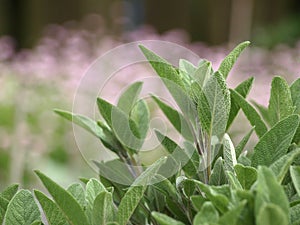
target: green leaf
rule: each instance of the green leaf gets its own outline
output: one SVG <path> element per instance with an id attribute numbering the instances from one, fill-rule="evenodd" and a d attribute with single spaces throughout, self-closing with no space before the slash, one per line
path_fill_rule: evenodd
<path id="1" fill-rule="evenodd" d="M 295 225 L 300 224 L 300 204 L 296 205 L 290 208 L 290 220 L 292 225 Z"/>
<path id="2" fill-rule="evenodd" d="M 185 224 L 172 218 L 164 214 L 157 212 L 152 212 L 151 214 L 157 222 L 161 225 L 183 225 Z"/>
<path id="3" fill-rule="evenodd" d="M 179 69 L 180 73 L 181 71 L 191 75 L 192 74 L 196 71 L 197 68 L 190 62 L 184 59 L 180 59 L 179 62 Z"/>
<path id="4" fill-rule="evenodd" d="M 250 43 L 249 41 L 246 41 L 241 43 L 230 52 L 225 58 L 222 62 L 218 70 L 223 75 L 225 79 L 227 78 L 230 71 L 235 63 L 237 59 L 241 53 Z"/>
<path id="5" fill-rule="evenodd" d="M 19 187 L 19 185 L 17 184 L 13 184 L 9 186 L 4 190 L 0 193 L 0 197 L 2 197 L 7 200 L 10 201 L 17 192 Z"/>
<path id="6" fill-rule="evenodd" d="M 290 87 L 291 96 L 292 98 L 293 104 L 296 108 L 294 112 L 295 113 L 300 114 L 300 78 L 299 78 L 293 82 Z"/>
<path id="7" fill-rule="evenodd" d="M 70 224 L 75 225 L 89 224 L 86 217 L 81 206 L 80 205 L 70 193 L 65 190 L 48 177 L 39 171 L 35 171 L 35 172 L 49 192 L 59 207 L 67 218 Z"/>
<path id="8" fill-rule="evenodd" d="M 200 88 L 204 87 L 204 86 L 209 78 L 213 73 L 211 62 L 207 61 L 208 60 L 203 60 L 203 64 L 202 62 L 197 69 L 196 69 L 192 75 L 192 76 L 199 86 Z"/>
<path id="9" fill-rule="evenodd" d="M 94 201 L 98 194 L 99 194 L 102 192 L 106 191 L 106 190 L 102 183 L 100 183 L 97 179 L 93 178 L 89 180 L 86 185 L 86 190 L 85 197 L 87 205 L 86 206 L 86 213 L 88 218 L 90 219 L 92 218 Z"/>
<path id="10" fill-rule="evenodd" d="M 132 172 L 128 167 L 128 165 L 118 159 L 113 159 L 115 160 L 112 160 L 104 162 L 94 162 L 99 169 L 99 171 L 100 175 L 106 178 L 113 178 L 113 181 L 117 181 L 120 184 L 131 185 L 134 179 Z"/>
<path id="11" fill-rule="evenodd" d="M 165 60 L 148 49 L 141 45 L 139 47 L 151 65 L 159 76 L 173 82 L 177 85 L 182 88 L 185 88 L 184 83 L 181 78 L 177 72 L 174 67 Z"/>
<path id="12" fill-rule="evenodd" d="M 300 196 L 300 166 L 291 166 L 290 168 L 290 172 L 293 183 L 296 190 L 299 196 Z"/>
<path id="13" fill-rule="evenodd" d="M 246 166 L 240 164 L 236 164 L 234 168 L 235 170 L 236 175 L 240 183 L 244 189 L 250 190 L 251 187 L 256 180 L 257 178 L 257 171 L 256 169 L 252 167 Z"/>
<path id="14" fill-rule="evenodd" d="M 156 174 L 155 177 L 157 178 L 154 178 L 160 181 L 155 183 L 154 182 L 153 187 L 160 192 L 165 196 L 166 196 L 171 199 L 177 199 L 177 193 L 176 189 L 170 181 L 159 174 Z"/>
<path id="15" fill-rule="evenodd" d="M 294 110 L 290 89 L 288 83 L 281 77 L 274 77 L 272 81 L 272 84 L 270 98 L 268 109 L 270 117 L 271 126 L 274 126 L 276 123 L 290 115 L 294 112 Z"/>
<path id="16" fill-rule="evenodd" d="M 240 107 L 243 111 L 245 115 L 249 121 L 251 125 L 255 127 L 255 131 L 258 136 L 259 137 L 263 136 L 267 131 L 267 128 L 265 124 L 253 106 L 246 101 L 246 99 L 237 92 L 234 90 L 230 90 L 231 95 L 234 100 Z"/>
<path id="17" fill-rule="evenodd" d="M 107 223 L 108 222 L 113 220 L 114 213 L 113 202 L 112 193 L 105 191 L 102 192 L 98 194 L 98 195 L 95 199 L 93 207 L 93 225 L 106 225 Z"/>
<path id="18" fill-rule="evenodd" d="M 200 211 L 195 215 L 194 219 L 193 224 L 198 225 L 202 225 L 214 223 L 217 223 L 219 219 L 219 215 L 218 212 L 214 206 L 211 202 L 205 202 L 202 207 Z"/>
<path id="19" fill-rule="evenodd" d="M 198 213 L 201 209 L 203 205 L 207 200 L 208 199 L 206 199 L 201 195 L 193 195 L 195 196 L 191 196 L 191 201 L 193 206 Z"/>
<path id="20" fill-rule="evenodd" d="M 218 222 L 218 224 L 223 225 L 234 225 L 238 224 L 238 220 L 241 215 L 241 213 L 245 205 L 246 201 L 242 201 L 244 202 L 241 202 L 236 206 L 231 209 L 221 216 Z"/>
<path id="21" fill-rule="evenodd" d="M 47 197 L 46 195 L 41 192 L 37 190 L 34 191 L 36 197 L 40 204 L 44 212 L 47 219 L 47 221 L 49 225 L 68 225 L 69 223 L 67 222 L 66 218 L 60 209 L 57 204 Z"/>
<path id="22" fill-rule="evenodd" d="M 7 225 L 14 225 L 19 224 L 26 225 L 30 225 L 37 220 L 41 220 L 41 217 L 39 209 L 30 191 L 26 190 L 20 190 L 14 196 L 9 203 L 4 219 L 4 224 Z"/>
<path id="23" fill-rule="evenodd" d="M 181 165 L 183 170 L 186 174 L 187 176 L 192 177 L 198 172 L 198 168 L 195 162 L 191 159 L 192 155 L 188 155 L 186 151 L 185 151 L 172 140 L 166 136 L 162 134 L 157 130 L 155 130 L 155 133 L 158 139 L 162 145 L 171 155 L 178 165 Z"/>
<path id="24" fill-rule="evenodd" d="M 205 195 L 207 199 L 209 199 L 220 212 L 225 213 L 228 209 L 229 203 L 229 199 L 223 194 L 218 193 L 213 187 L 205 184 L 197 180 L 189 179 L 192 180 L 194 182 Z"/>
<path id="25" fill-rule="evenodd" d="M 287 220 L 289 216 L 289 202 L 283 188 L 277 180 L 271 169 L 268 168 L 264 166 L 260 166 L 258 169 L 258 177 L 256 187 L 255 210 L 255 214 L 257 215 L 261 214 L 261 212 L 266 204 L 271 203 L 279 207 L 283 213 L 283 218 L 284 216 Z"/>
<path id="26" fill-rule="evenodd" d="M 282 183 L 283 180 L 289 170 L 290 167 L 296 157 L 299 156 L 300 152 L 300 149 L 296 149 L 283 156 L 274 162 L 270 167 L 273 172 L 276 176 L 279 183 Z"/>
<path id="27" fill-rule="evenodd" d="M 215 136 L 219 137 L 223 135 L 226 129 L 226 125 L 228 120 L 230 109 L 230 93 L 226 85 L 226 82 L 223 77 L 220 73 L 216 72 L 209 79 L 204 87 L 202 92 L 199 98 L 198 105 L 198 114 L 200 121 L 201 126 L 205 129 L 209 136 Z"/>
<path id="28" fill-rule="evenodd" d="M 104 145 L 106 147 L 110 149 L 114 152 L 116 152 L 120 151 L 120 144 L 117 140 L 112 134 L 110 130 L 105 126 L 99 127 L 96 122 L 89 118 L 82 115 L 76 114 L 74 114 L 70 112 L 59 110 L 54 110 L 57 114 L 70 121 L 76 124 L 89 132 L 100 139 Z M 99 122 L 99 125 L 103 124 L 101 123 Z"/>
<path id="29" fill-rule="evenodd" d="M 228 134 L 226 133 L 223 138 L 223 149 L 224 165 L 225 171 L 229 171 L 234 172 L 234 167 L 237 163 L 235 151 L 233 144 Z"/>
<path id="30" fill-rule="evenodd" d="M 269 113 L 268 108 L 264 107 L 266 106 L 261 105 L 254 101 L 251 101 L 255 107 L 256 109 L 257 107 L 257 109 L 264 120 L 268 125 L 271 125 L 271 119 Z"/>
<path id="31" fill-rule="evenodd" d="M 252 159 L 252 166 L 256 167 L 259 165 L 263 165 L 270 166 L 274 162 L 287 153 L 288 147 L 290 146 L 293 137 L 299 124 L 299 115 L 292 115 L 282 120 L 273 127 L 262 137 L 254 148 L 254 151 Z"/>
<path id="32" fill-rule="evenodd" d="M 67 188 L 67 190 L 75 199 L 81 206 L 83 208 L 84 208 L 86 204 L 85 197 L 85 192 L 81 184 L 77 183 L 75 183 L 71 185 Z"/>
<path id="33" fill-rule="evenodd" d="M 140 100 L 136 102 L 136 103 L 133 107 L 130 113 L 130 119 L 132 119 L 135 123 L 139 133 L 141 139 L 142 138 L 146 138 L 147 134 L 149 128 L 150 114 L 148 107 L 145 101 L 144 100 Z"/>
<path id="34" fill-rule="evenodd" d="M 253 127 L 243 138 L 236 147 L 235 149 L 236 153 L 236 158 L 240 158 L 239 157 L 244 150 L 246 145 L 248 142 L 255 128 Z"/>
<path id="35" fill-rule="evenodd" d="M 4 217 L 7 209 L 7 207 L 9 203 L 9 201 L 4 198 L 0 196 L 0 224 L 4 223 L 3 222 Z"/>
<path id="36" fill-rule="evenodd" d="M 236 189 L 241 189 L 243 188 L 238 179 L 233 172 L 229 171 L 226 171 L 227 178 L 229 183 L 230 187 L 235 190 Z"/>
<path id="37" fill-rule="evenodd" d="M 183 75 L 177 72 L 175 68 L 165 60 L 143 46 L 139 47 L 151 65 L 162 80 L 169 91 L 180 108 L 184 114 L 188 116 L 188 118 L 195 118 L 196 112 L 195 107 L 192 101 L 187 94 L 186 84 L 190 82 L 189 79 L 190 79 L 188 74 Z M 191 85 L 189 83 L 188 87 Z"/>
<path id="38" fill-rule="evenodd" d="M 249 93 L 253 83 L 254 79 L 254 77 L 250 77 L 250 78 L 244 81 L 238 85 L 235 89 L 235 91 L 245 98 L 247 97 Z M 240 109 L 240 108 L 239 104 L 235 102 L 235 100 L 231 95 L 231 107 L 226 130 L 228 129 L 237 115 Z"/>
<path id="39" fill-rule="evenodd" d="M 209 181 L 209 184 L 212 185 L 222 185 L 227 183 L 227 181 L 224 168 L 224 161 L 221 156 L 216 161 L 213 168 Z"/>
<path id="40" fill-rule="evenodd" d="M 97 102 L 98 108 L 100 112 L 104 119 L 112 130 L 113 133 L 121 143 L 124 146 L 131 149 L 134 153 L 140 149 L 142 145 L 144 140 L 139 138 L 141 138 L 138 128 L 137 124 L 127 115 L 120 109 L 105 100 L 101 98 L 97 98 Z"/>
<path id="41" fill-rule="evenodd" d="M 136 82 L 132 84 L 122 93 L 122 94 L 119 99 L 118 102 L 117 106 L 123 111 L 127 114 L 129 114 L 136 102 L 141 91 L 143 83 L 141 82 Z"/>
<path id="42" fill-rule="evenodd" d="M 179 133 L 186 139 L 190 141 L 192 141 L 194 140 L 188 123 L 182 114 L 168 105 L 162 101 L 156 96 L 152 96 L 152 98 L 163 112 L 170 122 Z"/>
<path id="43" fill-rule="evenodd" d="M 117 215 L 117 222 L 121 225 L 126 225 L 134 212 L 139 203 L 143 197 L 144 192 L 145 193 L 147 186 L 151 181 L 159 169 L 162 164 L 166 162 L 166 157 L 165 157 L 158 160 L 144 171 L 135 181 L 132 185 L 128 190 L 123 198 L 120 203 Z"/>
<path id="44" fill-rule="evenodd" d="M 257 225 L 288 225 L 289 223 L 288 217 L 287 216 L 283 210 L 278 206 L 273 204 L 266 204 L 264 205 L 263 205 L 259 212 L 258 211 L 256 222 Z"/>
<path id="45" fill-rule="evenodd" d="M 291 95 L 294 107 L 296 107 L 294 113 L 300 114 L 300 79 L 296 79 L 298 80 L 294 81 L 290 87 Z M 300 143 L 300 124 L 297 130 L 293 140 L 295 143 L 299 145 Z"/>

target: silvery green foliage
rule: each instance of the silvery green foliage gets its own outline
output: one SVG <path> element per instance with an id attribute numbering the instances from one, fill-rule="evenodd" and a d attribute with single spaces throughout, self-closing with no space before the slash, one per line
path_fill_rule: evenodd
<path id="1" fill-rule="evenodd" d="M 253 84 L 253 78 L 249 78 L 233 89 L 227 88 L 226 79 L 237 58 L 250 42 L 244 42 L 237 46 L 224 60 L 217 71 L 213 71 L 211 63 L 202 59 L 197 66 L 185 60 L 180 60 L 178 69 L 142 45 L 142 51 L 156 72 L 163 81 L 178 105 L 179 110 L 170 106 L 157 96 L 150 96 L 184 140 L 182 146 L 158 130 L 154 131 L 167 155 L 148 167 L 135 167 L 140 164 L 138 157 L 149 128 L 150 114 L 147 102 L 138 98 L 142 87 L 142 82 L 133 83 L 121 96 L 116 106 L 101 98 L 97 98 L 97 104 L 103 120 L 95 121 L 82 115 L 56 109 L 56 113 L 85 129 L 101 141 L 106 148 L 115 153 L 118 158 L 107 162 L 95 162 L 99 169 L 99 178 L 81 179 L 82 183 L 75 183 L 65 189 L 41 172 L 35 172 L 51 196 L 38 191 L 18 190 L 18 185 L 12 185 L 0 193 L 0 224 L 8 225 L 12 224 L 87 225 L 113 224 L 118 225 L 132 224 L 175 225 L 189 224 L 202 225 L 295 225 L 300 223 L 300 150 L 299 146 L 300 134 L 300 78 L 290 85 L 281 77 L 275 77 L 272 82 L 269 106 L 265 107 L 248 101 L 247 97 Z M 238 144 L 232 142 L 228 129 L 241 109 L 252 127 L 251 131 L 246 131 Z M 258 140 L 254 148 L 244 152 L 247 143 L 254 132 L 257 136 Z M 164 177 L 164 171 L 171 168 L 166 164 L 171 165 L 175 172 L 171 177 Z M 113 175 L 119 182 L 106 178 L 108 174 Z M 47 221 L 40 220 L 43 213 Z"/>

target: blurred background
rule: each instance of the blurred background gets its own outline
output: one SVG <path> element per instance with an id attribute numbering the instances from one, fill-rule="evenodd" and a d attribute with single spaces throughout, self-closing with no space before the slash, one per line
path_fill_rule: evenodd
<path id="1" fill-rule="evenodd" d="M 64 183 L 75 181 L 79 176 L 95 176 L 81 156 L 74 141 L 71 125 L 53 113 L 53 108 L 71 109 L 74 95 L 81 76 L 94 59 L 109 50 L 123 43 L 147 39 L 171 41 L 187 47 L 202 57 L 212 61 L 215 69 L 231 47 L 243 40 L 251 40 L 252 46 L 241 58 L 230 79 L 230 83 L 233 87 L 239 82 L 250 76 L 256 76 L 255 88 L 251 97 L 261 104 L 267 105 L 269 84 L 273 75 L 284 75 L 289 82 L 300 76 L 300 0 L 189 0 L 185 1 L 175 0 L 72 0 L 0 0 L 0 189 L 12 182 L 20 182 L 24 188 L 36 185 L 36 180 L 32 172 L 33 169 L 41 169 L 55 179 Z M 239 130 L 232 128 L 232 136 L 238 136 Z"/>

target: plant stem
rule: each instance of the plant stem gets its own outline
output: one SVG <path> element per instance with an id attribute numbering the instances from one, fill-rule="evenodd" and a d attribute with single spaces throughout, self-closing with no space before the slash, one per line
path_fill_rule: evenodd
<path id="1" fill-rule="evenodd" d="M 208 139 L 207 148 L 206 166 L 207 166 L 206 172 L 207 170 L 206 176 L 207 176 L 206 178 L 208 183 L 209 178 L 211 174 L 211 161 L 210 163 L 211 159 L 211 138 L 209 135 Z"/>

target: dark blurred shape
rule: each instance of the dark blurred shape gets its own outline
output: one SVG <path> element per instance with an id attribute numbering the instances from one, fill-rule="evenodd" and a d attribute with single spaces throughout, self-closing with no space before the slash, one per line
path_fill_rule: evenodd
<path id="1" fill-rule="evenodd" d="M 37 41 L 41 35 L 44 28 L 47 24 L 60 24 L 70 21 L 80 21 L 89 14 L 99 14 L 104 20 L 103 25 L 108 33 L 120 36 L 124 31 L 133 30 L 144 24 L 153 26 L 160 34 L 171 29 L 185 29 L 190 35 L 191 41 L 200 41 L 215 45 L 230 42 L 237 42 L 247 39 L 253 39 L 264 45 L 271 46 L 276 42 L 293 42 L 293 40 L 300 38 L 300 29 L 299 16 L 300 5 L 299 0 L 188 0 L 186 1 L 176 0 L 76 0 L 72 1 L 68 0 L 0 0 L 0 35 L 12 35 L 17 41 L 17 47 L 32 47 Z M 68 26 L 76 26 L 76 22 L 71 23 L 69 22 Z M 280 28 L 276 34 L 277 27 Z M 280 37 L 280 33 L 285 34 Z"/>

